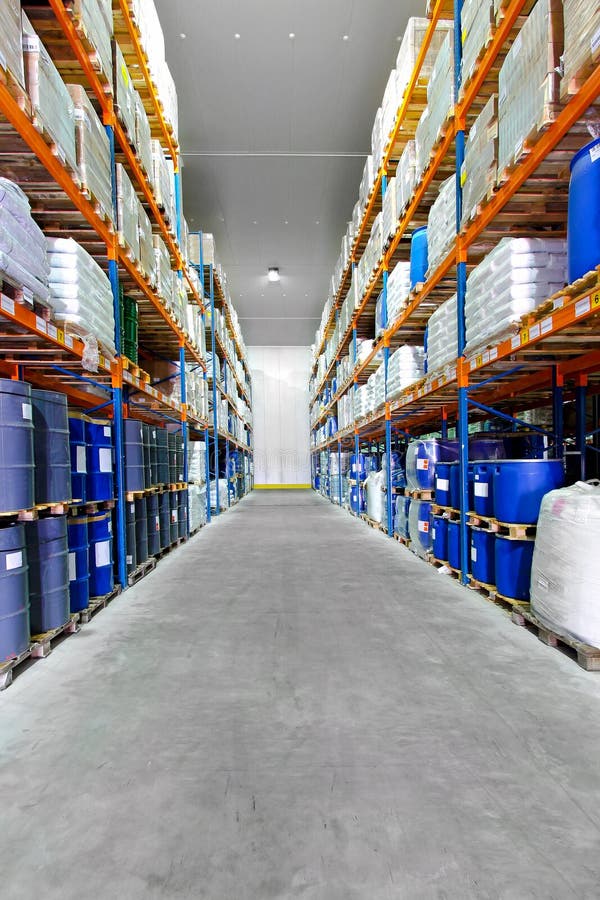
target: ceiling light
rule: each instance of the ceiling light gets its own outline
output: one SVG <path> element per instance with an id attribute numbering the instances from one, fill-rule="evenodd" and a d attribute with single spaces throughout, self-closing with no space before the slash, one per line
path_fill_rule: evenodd
<path id="1" fill-rule="evenodd" d="M 288 220 L 285 220 L 284 223 L 286 225 L 290 224 L 289 223 Z"/>
<path id="2" fill-rule="evenodd" d="M 234 37 L 238 41 L 241 37 L 240 33 L 236 33 L 235 32 Z"/>
<path id="3" fill-rule="evenodd" d="M 342 41 L 347 41 L 349 40 L 349 36 L 348 34 L 344 34 L 342 39 L 344 40 Z"/>
<path id="4" fill-rule="evenodd" d="M 186 39 L 187 35 L 184 33 L 180 33 L 180 38 L 182 39 Z"/>
<path id="5" fill-rule="evenodd" d="M 259 224 L 257 222 L 257 220 L 253 220 L 253 224 L 255 225 Z"/>
<path id="6" fill-rule="evenodd" d="M 268 267 L 268 279 L 270 283 L 276 283 L 280 281 L 280 275 L 278 267 Z"/>
<path id="7" fill-rule="evenodd" d="M 283 295 L 281 295 L 285 298 L 286 297 L 286 293 L 283 293 Z"/>
<path id="8" fill-rule="evenodd" d="M 315 224 L 318 225 L 320 224 L 320 221 L 318 220 L 316 220 Z"/>
<path id="9" fill-rule="evenodd" d="M 292 41 L 296 36 L 294 32 L 290 32 L 289 35 L 289 37 Z"/>

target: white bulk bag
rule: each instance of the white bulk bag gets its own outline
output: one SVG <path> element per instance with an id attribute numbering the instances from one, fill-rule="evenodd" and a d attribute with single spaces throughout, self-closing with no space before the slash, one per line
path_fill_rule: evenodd
<path id="1" fill-rule="evenodd" d="M 365 486 L 367 506 L 367 515 L 372 519 L 380 523 L 383 521 L 385 514 L 385 496 L 383 491 L 384 481 L 384 477 L 383 472 L 371 472 L 365 482 Z"/>

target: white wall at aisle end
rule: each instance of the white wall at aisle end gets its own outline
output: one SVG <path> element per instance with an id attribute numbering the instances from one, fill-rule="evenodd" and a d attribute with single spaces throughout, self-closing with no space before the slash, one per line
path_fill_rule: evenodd
<path id="1" fill-rule="evenodd" d="M 311 481 L 310 459 L 309 408 L 308 384 L 311 364 L 310 348 L 294 346 L 248 347 L 249 364 L 252 376 L 254 435 L 254 472 L 256 485 L 309 485 Z"/>

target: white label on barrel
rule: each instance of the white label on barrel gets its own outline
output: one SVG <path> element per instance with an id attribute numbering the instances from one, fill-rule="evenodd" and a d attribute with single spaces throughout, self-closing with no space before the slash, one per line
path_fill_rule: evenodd
<path id="1" fill-rule="evenodd" d="M 71 582 L 76 580 L 76 556 L 75 552 L 69 552 L 69 581 Z"/>
<path id="2" fill-rule="evenodd" d="M 112 522 L 110 519 L 107 524 L 107 529 L 110 534 L 112 534 Z"/>
<path id="3" fill-rule="evenodd" d="M 23 555 L 22 551 L 15 551 L 17 552 L 8 553 L 5 558 L 6 560 L 6 570 L 9 571 L 17 568 L 21 568 L 23 564 Z"/>
<path id="4" fill-rule="evenodd" d="M 96 567 L 98 568 L 110 565 L 110 541 L 106 541 L 98 542 L 95 546 L 95 559 Z"/>
<path id="5" fill-rule="evenodd" d="M 437 478 L 436 481 L 436 489 L 440 491 L 448 491 L 450 487 L 449 479 Z"/>
<path id="6" fill-rule="evenodd" d="M 488 498 L 488 489 L 489 487 L 487 483 L 475 482 L 474 485 L 474 492 L 475 496 L 479 497 Z"/>
<path id="7" fill-rule="evenodd" d="M 104 430 L 103 428 L 105 438 L 106 437 L 111 437 L 111 426 L 104 426 Z"/>
<path id="8" fill-rule="evenodd" d="M 429 523 L 428 519 L 423 521 L 419 520 L 418 523 L 418 530 L 424 533 L 428 533 L 429 531 Z"/>
<path id="9" fill-rule="evenodd" d="M 176 523 L 178 522 L 178 511 L 176 510 L 172 510 L 171 513 L 171 523 L 175 524 Z"/>
<path id="10" fill-rule="evenodd" d="M 78 445 L 76 448 L 76 469 L 77 473 L 87 473 L 86 456 L 86 447 Z"/>
<path id="11" fill-rule="evenodd" d="M 127 555 L 126 560 L 127 565 L 132 565 L 133 561 L 133 557 L 131 555 Z"/>
<path id="12" fill-rule="evenodd" d="M 100 472 L 112 472 L 112 452 L 110 448 L 99 448 L 99 466 Z"/>
<path id="13" fill-rule="evenodd" d="M 589 153 L 591 161 L 594 162 L 600 157 L 600 145 L 595 145 L 590 149 Z"/>
<path id="14" fill-rule="evenodd" d="M 160 531 L 160 521 L 159 516 L 156 516 L 155 519 L 155 531 L 158 532 Z"/>
<path id="15" fill-rule="evenodd" d="M 474 562 L 478 561 L 477 560 L 477 549 L 476 547 L 472 545 L 471 548 L 471 560 Z"/>
<path id="16" fill-rule="evenodd" d="M 429 459 L 423 459 L 419 458 L 418 460 L 417 458 L 417 469 L 420 470 L 428 470 L 429 466 Z"/>
<path id="17" fill-rule="evenodd" d="M 136 504 L 132 503 L 130 505 L 130 511 L 133 515 L 135 510 L 135 505 Z"/>

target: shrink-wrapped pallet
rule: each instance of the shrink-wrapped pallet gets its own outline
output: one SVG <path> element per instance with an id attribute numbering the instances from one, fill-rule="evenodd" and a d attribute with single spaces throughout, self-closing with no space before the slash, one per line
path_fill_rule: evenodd
<path id="1" fill-rule="evenodd" d="M 387 398 L 391 399 L 424 376 L 424 352 L 422 347 L 403 345 L 391 354 L 388 364 Z"/>
<path id="2" fill-rule="evenodd" d="M 71 0 L 70 9 L 73 21 L 83 29 L 87 39 L 96 51 L 90 55 L 93 67 L 103 72 L 109 84 L 112 83 L 113 68 L 112 49 L 111 45 L 113 30 L 112 4 L 106 0 Z"/>
<path id="3" fill-rule="evenodd" d="M 373 186 L 375 179 L 375 174 L 374 161 L 372 155 L 369 155 L 366 159 L 359 188 L 359 202 L 362 210 L 364 210 Z M 359 226 L 362 219 L 362 211 L 359 221 Z"/>
<path id="4" fill-rule="evenodd" d="M 171 311 L 176 321 L 180 327 L 184 328 L 187 320 L 187 296 L 184 285 L 183 280 L 177 272 L 172 272 L 172 282 Z"/>
<path id="5" fill-rule="evenodd" d="M 461 182 L 463 189 L 463 200 L 462 223 L 463 227 L 476 216 L 478 205 L 493 191 L 497 177 L 498 132 L 497 101 L 496 94 L 492 96 L 470 129 L 465 148 L 465 157 L 461 172 Z"/>
<path id="6" fill-rule="evenodd" d="M 397 167 L 395 184 L 396 188 L 396 204 L 398 218 L 403 215 L 413 196 L 416 185 L 416 149 L 414 141 L 409 141 L 406 145 L 403 151 Z"/>
<path id="7" fill-rule="evenodd" d="M 82 336 L 93 335 L 108 354 L 115 354 L 114 336 L 115 332 L 113 297 L 108 277 L 91 256 L 74 239 L 46 237 L 48 251 L 50 302 L 56 320 L 62 323 L 67 330 Z"/>
<path id="8" fill-rule="evenodd" d="M 427 333 L 427 371 L 432 372 L 456 360 L 458 347 L 457 306 L 456 295 L 453 295 L 436 310 L 432 314 L 428 322 Z"/>
<path id="9" fill-rule="evenodd" d="M 21 6 L 19 0 L 0 0 L 0 20 L 3 26 L 0 32 L 0 68 L 10 73 L 22 87 L 26 87 L 24 74 L 21 21 Z"/>
<path id="10" fill-rule="evenodd" d="M 542 500 L 538 523 L 532 564 L 530 597 L 532 610 L 542 624 L 557 634 L 575 638 L 589 645 L 600 647 L 600 574 L 597 551 L 600 534 L 600 487 L 597 482 L 591 483 L 578 482 L 572 486 L 549 492 Z"/>
<path id="11" fill-rule="evenodd" d="M 469 276 L 465 301 L 465 310 L 467 349 L 472 350 L 481 346 L 492 337 L 498 336 L 517 324 L 523 316 L 531 312 L 564 286 L 567 277 L 566 266 L 566 242 L 561 239 L 545 238 L 503 238 Z"/>
<path id="12" fill-rule="evenodd" d="M 427 87 L 427 106 L 423 112 L 416 129 L 415 136 L 417 177 L 421 176 L 429 166 L 431 155 L 447 124 L 454 107 L 455 97 L 453 69 L 453 35 L 451 31 L 446 36 L 434 64 L 430 80 Z"/>
<path id="13" fill-rule="evenodd" d="M 47 258 L 45 238 L 41 230 L 32 218 L 28 199 L 19 186 L 5 178 L 0 178 L 0 273 L 8 278 L 17 289 L 23 289 L 24 300 L 30 304 L 34 298 L 45 303 L 49 298 L 48 279 L 50 270 Z"/>
<path id="14" fill-rule="evenodd" d="M 131 143 L 134 144 L 136 139 L 135 118 L 136 101 L 137 93 L 132 81 L 123 55 L 117 42 L 113 41 L 112 47 L 113 53 L 113 88 L 115 111 L 118 119 Z"/>
<path id="15" fill-rule="evenodd" d="M 172 173 L 159 140 L 151 140 L 152 167 L 152 180 L 157 204 L 163 211 L 167 223 L 174 227 L 176 219 L 175 208 L 174 187 Z"/>
<path id="16" fill-rule="evenodd" d="M 449 251 L 455 239 L 456 233 L 456 176 L 453 175 L 440 185 L 438 195 L 430 210 L 427 228 L 428 252 L 428 278 L 434 273 Z"/>
<path id="17" fill-rule="evenodd" d="M 139 227 L 139 201 L 130 179 L 123 165 L 118 163 L 116 167 L 117 220 L 118 237 L 121 246 L 128 248 L 132 259 L 139 260 L 140 254 Z"/>
<path id="18" fill-rule="evenodd" d="M 74 105 L 74 114 L 77 164 L 82 187 L 99 206 L 102 214 L 113 221 L 112 190 L 110 163 L 110 146 L 108 136 L 82 85 L 67 85 L 68 90 Z"/>
<path id="19" fill-rule="evenodd" d="M 138 219 L 139 245 L 139 262 L 143 273 L 148 280 L 151 286 L 156 286 L 156 260 L 153 240 L 152 225 L 143 205 L 138 201 L 137 205 Z"/>
<path id="20" fill-rule="evenodd" d="M 410 291 L 410 262 L 400 261 L 388 275 L 387 296 L 387 302 L 388 324 L 393 324 L 396 320 L 406 305 Z"/>
<path id="21" fill-rule="evenodd" d="M 382 210 L 382 239 L 383 247 L 385 247 L 395 234 L 398 220 L 397 205 L 396 178 L 393 177 L 389 179 L 383 199 Z"/>
<path id="22" fill-rule="evenodd" d="M 564 14 L 564 74 L 561 90 L 563 96 L 571 95 L 578 90 L 600 60 L 600 0 L 563 0 Z"/>
<path id="23" fill-rule="evenodd" d="M 159 296 L 166 303 L 170 297 L 172 290 L 172 272 L 170 254 L 161 236 L 153 235 L 153 242 L 155 257 L 155 261 L 157 292 Z"/>
<path id="24" fill-rule="evenodd" d="M 399 50 L 396 64 L 397 78 L 397 94 L 398 104 L 401 103 L 413 72 L 419 51 L 423 43 L 427 29 L 431 23 L 426 18 L 410 17 Z M 447 34 L 453 31 L 453 22 L 448 20 L 439 20 L 435 28 L 432 39 L 419 73 L 419 83 L 427 83 L 430 78 L 435 61 L 441 49 Z"/>
<path id="25" fill-rule="evenodd" d="M 564 37 L 562 0 L 538 0 L 510 48 L 500 71 L 498 83 L 499 149 L 498 169 L 499 177 L 503 176 L 505 170 L 520 158 L 525 142 L 540 131 L 544 125 L 554 117 L 560 90 L 560 76 L 558 72 Z"/>
<path id="26" fill-rule="evenodd" d="M 391 132 L 395 124 L 399 104 L 397 88 L 398 84 L 398 74 L 396 69 L 392 69 L 387 82 L 382 103 L 382 125 L 383 145 L 384 151 L 389 142 Z"/>
<path id="27" fill-rule="evenodd" d="M 153 187 L 153 173 L 154 175 L 150 126 L 144 105 L 139 94 L 136 91 L 135 100 L 135 144 L 139 161 L 151 184 Z"/>
<path id="28" fill-rule="evenodd" d="M 365 482 L 364 488 L 365 488 L 367 507 L 367 515 L 374 521 L 381 523 L 384 519 L 386 507 L 384 489 L 384 478 L 383 474 L 380 470 L 379 472 L 370 472 Z"/>
<path id="29" fill-rule="evenodd" d="M 461 12 L 462 66 L 462 84 L 466 86 L 475 69 L 477 62 L 492 36 L 495 22 L 494 4 L 492 0 L 464 0 Z"/>
<path id="30" fill-rule="evenodd" d="M 383 114 L 380 106 L 376 113 L 372 130 L 371 139 L 371 154 L 373 161 L 374 175 L 378 172 L 381 166 L 383 154 L 383 139 L 382 124 Z"/>
<path id="31" fill-rule="evenodd" d="M 77 173 L 77 164 L 75 142 L 74 108 L 72 99 L 58 71 L 45 48 L 24 14 L 23 16 L 23 54 L 26 85 L 36 120 L 42 125 L 44 130 L 51 138 L 55 145 L 57 154 L 63 163 L 67 164 L 73 172 Z"/>
<path id="32" fill-rule="evenodd" d="M 188 482 L 201 484 L 206 482 L 206 444 L 202 441 L 190 441 L 188 445 L 189 458 L 188 461 Z"/>

